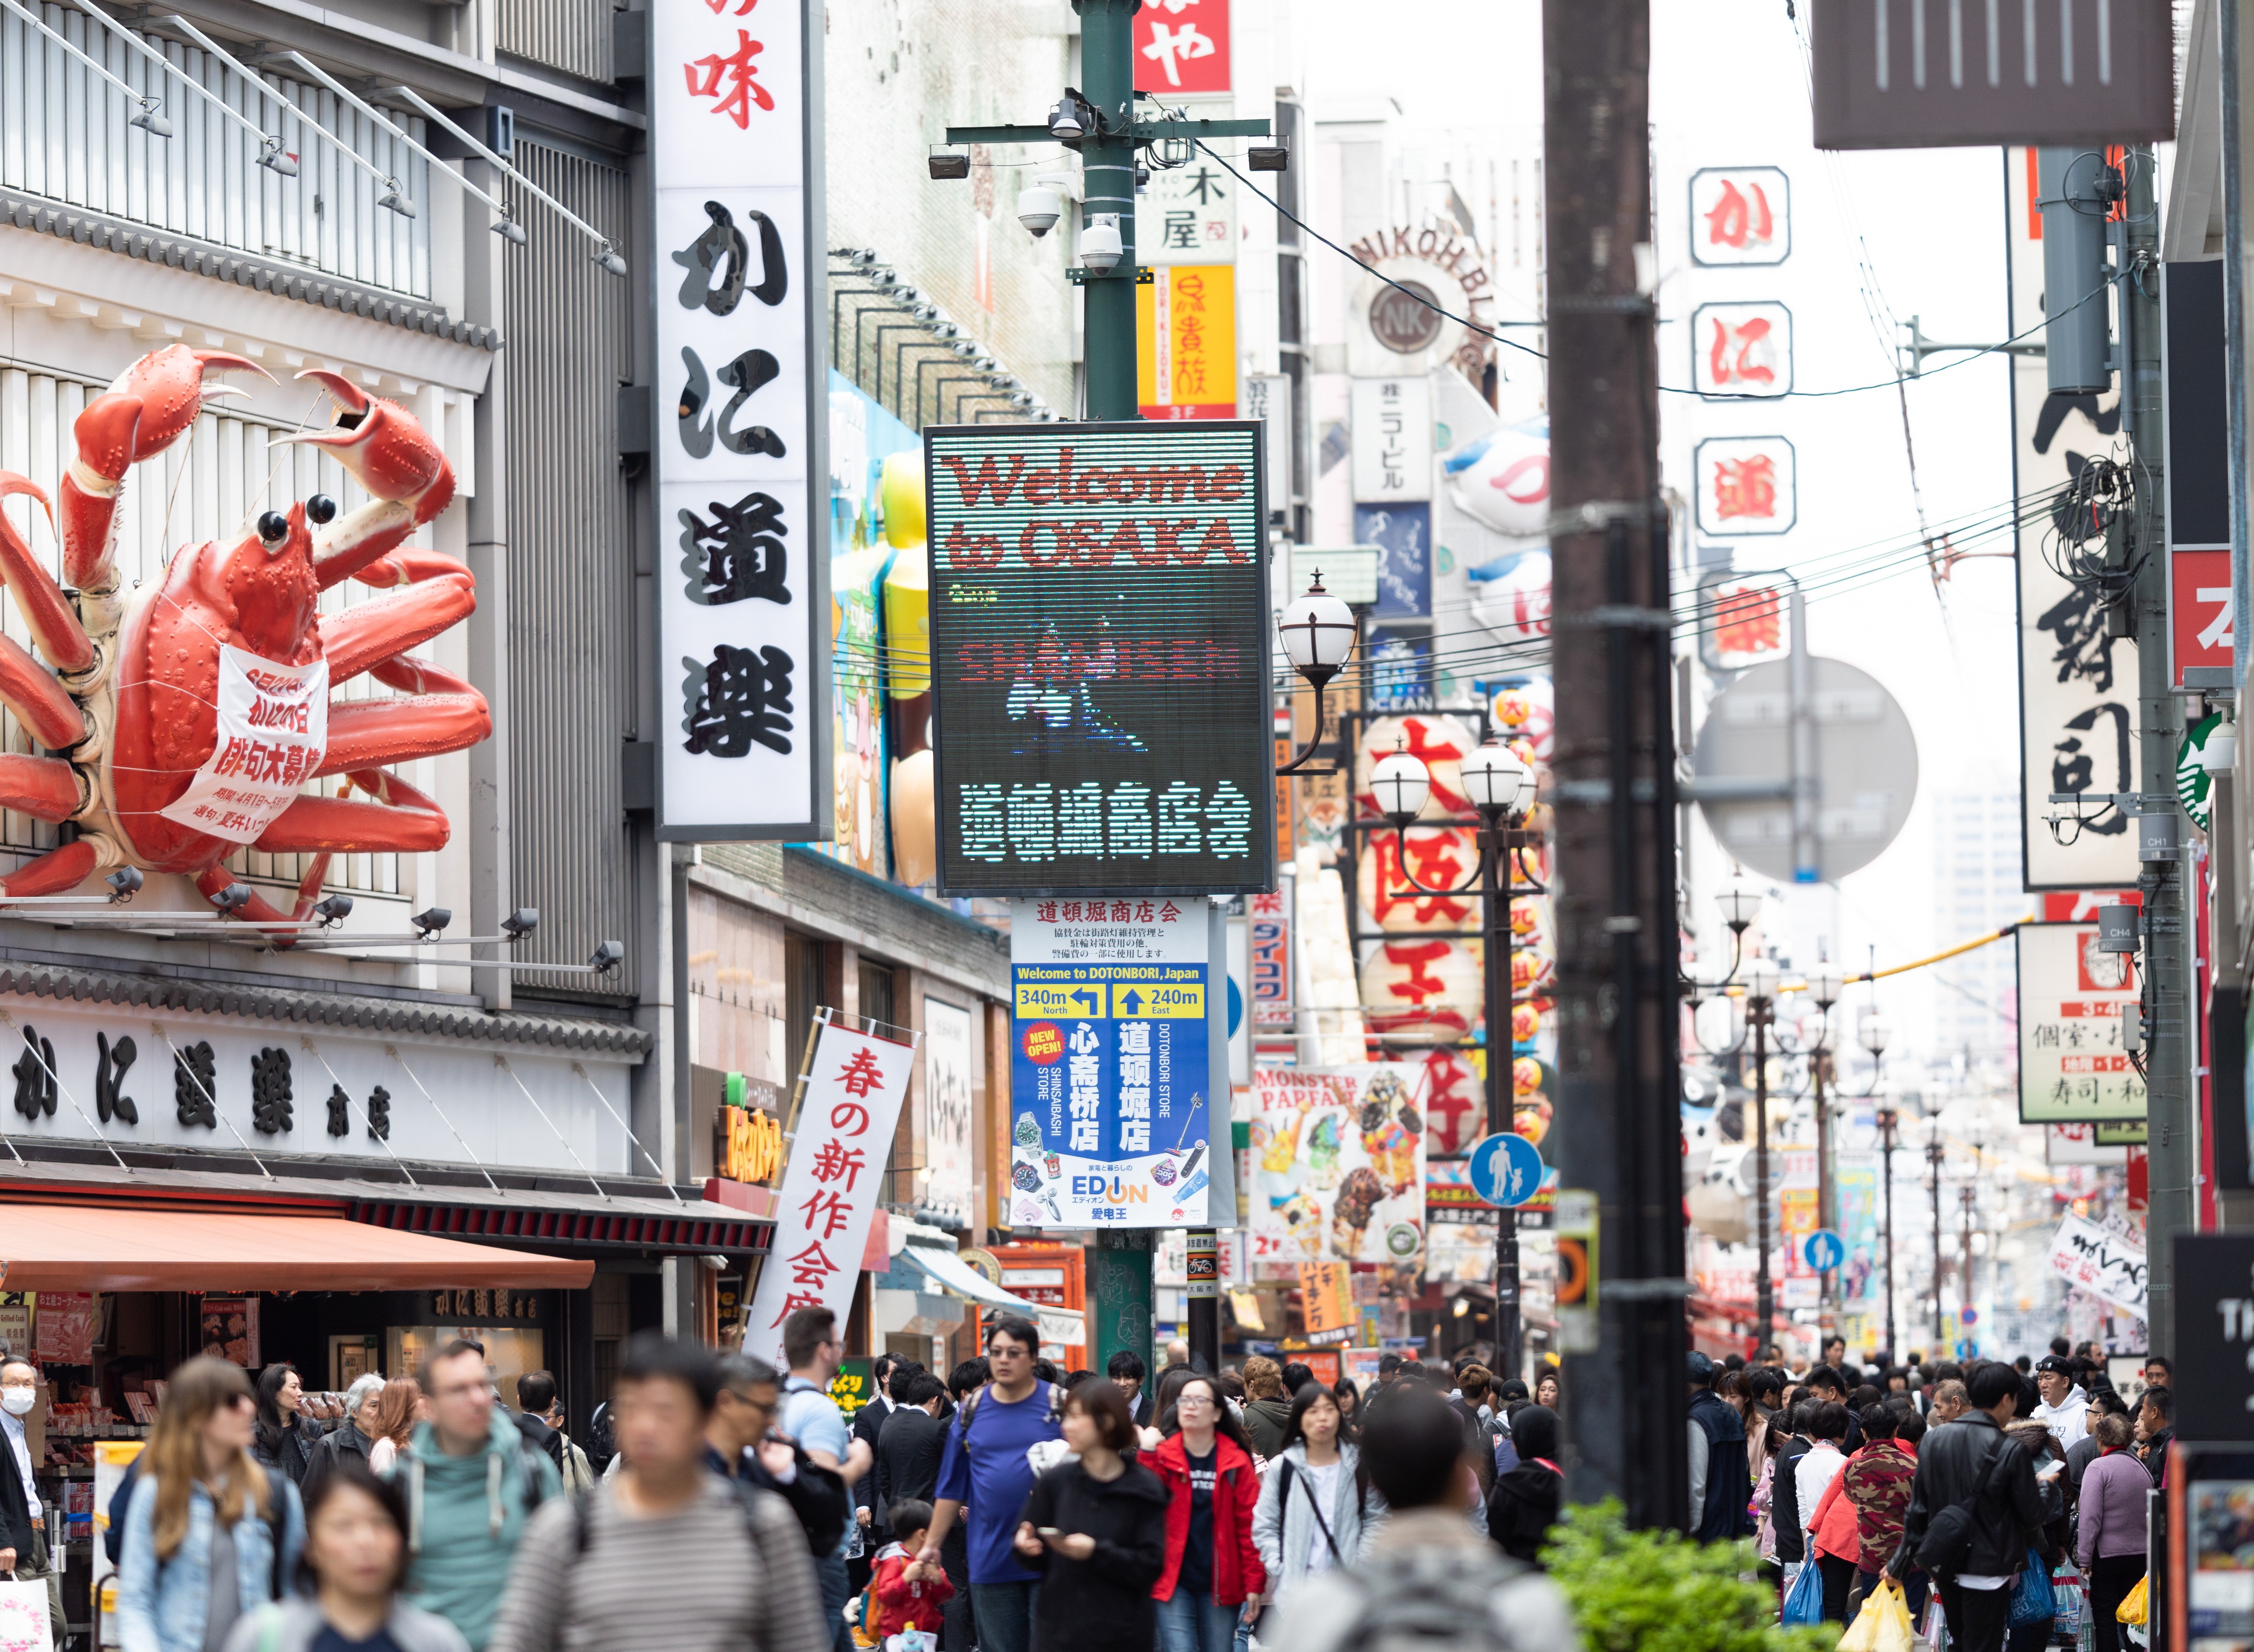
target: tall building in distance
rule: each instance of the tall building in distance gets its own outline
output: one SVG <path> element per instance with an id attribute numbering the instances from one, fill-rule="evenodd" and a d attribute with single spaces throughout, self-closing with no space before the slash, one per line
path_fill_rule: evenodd
<path id="1" fill-rule="evenodd" d="M 2011 791 L 1968 789 L 1942 793 L 1936 799 L 1934 887 L 1939 898 L 1936 934 L 1942 945 L 1954 944 L 2027 915 L 2033 897 L 2024 892 L 2018 795 Z M 2009 942 L 1998 942 L 1933 967 L 1929 1054 L 1938 1062 L 1969 1056 L 1969 1066 L 2011 1063 L 2017 1019 L 2015 953 Z"/>

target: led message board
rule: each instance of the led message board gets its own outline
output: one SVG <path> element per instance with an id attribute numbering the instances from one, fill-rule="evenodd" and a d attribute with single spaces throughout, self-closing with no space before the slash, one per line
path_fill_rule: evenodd
<path id="1" fill-rule="evenodd" d="M 948 896 L 1237 894 L 1274 887 L 1273 742 L 1261 426 L 1257 422 L 1199 421 L 932 428 L 926 435 L 940 889 Z"/>

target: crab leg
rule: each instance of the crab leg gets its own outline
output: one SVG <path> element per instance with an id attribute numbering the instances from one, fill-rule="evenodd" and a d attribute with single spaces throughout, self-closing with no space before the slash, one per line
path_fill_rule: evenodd
<path id="1" fill-rule="evenodd" d="M 324 648 L 333 687 L 441 633 L 475 610 L 474 584 L 466 568 L 456 562 L 452 575 L 431 577 L 394 596 L 357 606 L 321 622 Z"/>
<path id="2" fill-rule="evenodd" d="M 83 742 L 88 731 L 85 714 L 53 675 L 43 667 L 29 652 L 10 639 L 0 636 L 0 701 L 13 712 L 38 745 L 52 749 L 66 749 Z"/>
<path id="3" fill-rule="evenodd" d="M 0 752 L 0 807 L 21 812 L 49 823 L 59 823 L 70 818 L 86 801 L 86 791 L 72 764 L 66 759 Z"/>
<path id="4" fill-rule="evenodd" d="M 0 891 L 12 896 L 32 896 L 67 893 L 94 873 L 98 864 L 97 850 L 91 841 L 81 840 L 39 855 L 12 874 L 0 878 Z"/>
<path id="5" fill-rule="evenodd" d="M 116 506 L 130 465 L 161 454 L 191 429 L 205 401 L 214 395 L 243 394 L 227 387 L 205 387 L 204 374 L 216 371 L 250 371 L 273 380 L 256 362 L 232 353 L 175 345 L 144 355 L 82 411 L 73 427 L 77 452 L 67 468 L 60 490 L 65 581 L 77 590 L 106 591 L 115 587 Z"/>
<path id="6" fill-rule="evenodd" d="M 83 673 L 94 663 L 96 651 L 56 582 L 4 513 L 0 513 L 0 580 L 4 580 L 38 648 L 60 673 Z M 52 521 L 52 512 L 44 492 L 34 484 L 15 472 L 0 471 L 0 498 L 20 494 L 36 498 Z"/>
<path id="7" fill-rule="evenodd" d="M 451 574 L 458 575 L 466 571 L 462 562 L 444 554 L 410 547 L 388 554 L 358 571 L 352 576 L 360 583 L 379 588 L 404 587 Z"/>
<path id="8" fill-rule="evenodd" d="M 491 733 L 492 721 L 485 697 L 465 682 L 459 693 L 426 694 L 412 698 L 330 703 L 326 751 L 317 777 L 462 749 L 485 740 Z M 426 671 L 433 678 L 443 674 Z"/>
<path id="9" fill-rule="evenodd" d="M 366 802 L 306 796 L 292 803 L 253 846 L 265 852 L 410 853 L 437 850 L 448 841 L 449 826 L 443 810 L 434 800 L 387 771 L 369 768 L 350 775 L 354 786 L 376 801 Z"/>
<path id="10" fill-rule="evenodd" d="M 285 914 L 256 892 L 231 915 L 236 921 L 260 925 L 304 924 L 318 902 L 332 858 L 327 852 L 315 855 L 298 889 L 293 911 Z M 199 875 L 198 889 L 208 897 L 214 896 L 236 882 L 234 875 L 221 868 L 214 868 Z M 270 936 L 276 948 L 288 948 L 297 937 L 286 932 Z"/>

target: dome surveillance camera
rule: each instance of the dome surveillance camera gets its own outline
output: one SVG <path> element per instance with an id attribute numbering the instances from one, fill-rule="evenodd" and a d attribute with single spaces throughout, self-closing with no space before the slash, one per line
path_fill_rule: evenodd
<path id="1" fill-rule="evenodd" d="M 1062 201 L 1058 192 L 1044 179 L 1038 179 L 1018 194 L 1017 211 L 1018 220 L 1037 239 L 1043 237 L 1055 224 L 1062 213 Z"/>
<path id="2" fill-rule="evenodd" d="M 1098 274 L 1107 274 L 1118 264 L 1124 255 L 1124 245 L 1118 225 L 1118 214 L 1099 213 L 1082 234 L 1080 247 L 1082 260 L 1088 268 Z"/>

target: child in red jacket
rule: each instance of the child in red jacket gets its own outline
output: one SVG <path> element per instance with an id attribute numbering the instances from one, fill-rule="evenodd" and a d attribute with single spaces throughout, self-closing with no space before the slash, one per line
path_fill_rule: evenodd
<path id="1" fill-rule="evenodd" d="M 938 1565 L 922 1564 L 915 1560 L 934 1514 L 930 1503 L 911 1500 L 893 1505 L 887 1520 L 896 1539 L 876 1556 L 871 1585 L 877 1608 L 870 1629 L 878 1645 L 894 1652 L 897 1637 L 914 1629 L 931 1638 L 922 1645 L 934 1646 L 942 1624 L 943 1606 L 954 1597 L 954 1586 Z"/>

